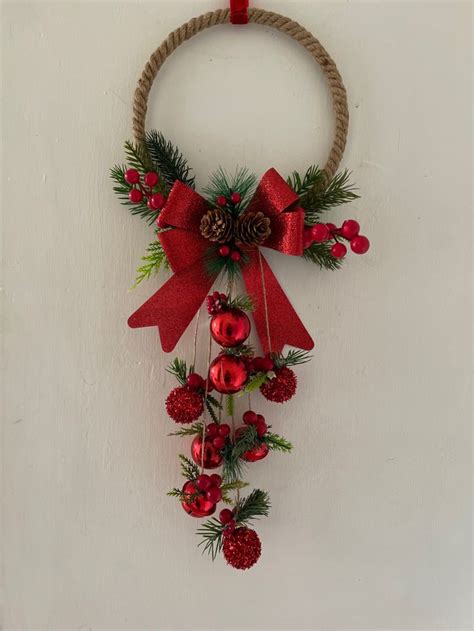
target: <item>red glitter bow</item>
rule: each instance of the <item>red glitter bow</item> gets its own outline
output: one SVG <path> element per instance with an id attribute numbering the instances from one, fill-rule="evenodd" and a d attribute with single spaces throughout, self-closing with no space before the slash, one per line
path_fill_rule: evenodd
<path id="1" fill-rule="evenodd" d="M 175 181 L 165 206 L 159 216 L 159 226 L 173 228 L 158 234 L 174 275 L 128 319 L 128 325 L 133 328 L 158 326 L 162 347 L 165 352 L 172 351 L 204 301 L 218 275 L 209 273 L 205 265 L 210 243 L 200 234 L 201 217 L 209 210 L 209 203 L 200 195 L 180 181 Z M 264 351 L 281 352 L 285 344 L 307 350 L 313 349 L 314 343 L 288 299 L 265 259 L 257 247 L 249 247 L 244 250 L 249 260 L 241 267 L 247 291 L 254 304 L 253 315 L 258 335 Z M 270 169 L 263 177 L 249 206 L 254 211 L 260 211 L 271 220 L 271 234 L 264 245 L 288 255 L 302 256 L 303 252 L 304 211 L 297 205 L 298 197 L 274 168 Z M 267 331 L 267 313 L 271 344 Z"/>

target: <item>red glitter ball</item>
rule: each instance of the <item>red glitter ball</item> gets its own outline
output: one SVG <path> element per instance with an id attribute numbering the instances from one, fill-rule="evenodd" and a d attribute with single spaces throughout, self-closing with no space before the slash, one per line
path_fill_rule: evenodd
<path id="1" fill-rule="evenodd" d="M 257 534 L 254 530 L 244 527 L 239 527 L 223 539 L 223 554 L 228 564 L 237 569 L 245 570 L 250 568 L 257 562 L 261 554 L 261 543 Z"/>
<path id="2" fill-rule="evenodd" d="M 264 397 L 271 401 L 281 403 L 288 401 L 293 397 L 296 391 L 297 383 L 297 379 L 295 373 L 286 366 L 276 370 L 276 376 L 265 383 L 259 388 Z"/>
<path id="3" fill-rule="evenodd" d="M 171 391 L 166 400 L 166 409 L 168 414 L 175 422 L 184 424 L 193 422 L 197 420 L 203 412 L 203 400 L 201 395 L 196 392 L 190 390 L 185 386 L 180 386 Z"/>

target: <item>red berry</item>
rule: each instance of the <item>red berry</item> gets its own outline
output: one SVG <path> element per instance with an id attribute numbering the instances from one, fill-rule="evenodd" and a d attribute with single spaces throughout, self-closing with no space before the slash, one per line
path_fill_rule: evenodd
<path id="1" fill-rule="evenodd" d="M 322 243 L 328 240 L 330 236 L 329 230 L 326 225 L 321 223 L 316 223 L 311 229 L 311 234 L 313 241 L 318 243 Z"/>
<path id="2" fill-rule="evenodd" d="M 196 481 L 196 485 L 199 490 L 203 491 L 207 491 L 211 488 L 212 484 L 210 476 L 206 474 L 202 474 L 197 477 Z"/>
<path id="3" fill-rule="evenodd" d="M 305 228 L 303 234 L 303 248 L 306 249 L 310 247 L 313 243 L 312 229 L 310 228 Z"/>
<path id="4" fill-rule="evenodd" d="M 222 449 L 225 445 L 225 438 L 224 438 L 221 436 L 216 436 L 213 440 L 213 446 L 217 449 Z"/>
<path id="5" fill-rule="evenodd" d="M 256 424 L 258 420 L 257 415 L 254 411 L 248 410 L 243 415 L 243 422 L 248 425 Z"/>
<path id="6" fill-rule="evenodd" d="M 224 537 L 228 537 L 229 536 L 234 532 L 236 527 L 236 523 L 234 519 L 231 519 L 227 524 L 223 534 L 224 534 Z"/>
<path id="7" fill-rule="evenodd" d="M 241 199 L 241 195 L 237 192 L 233 192 L 231 196 L 231 200 L 232 204 L 236 205 L 236 204 L 240 203 Z"/>
<path id="8" fill-rule="evenodd" d="M 203 379 L 199 374 L 195 373 L 191 373 L 187 378 L 187 383 L 190 388 L 194 390 L 197 390 L 203 386 Z"/>
<path id="9" fill-rule="evenodd" d="M 219 514 L 219 519 L 222 524 L 228 524 L 233 518 L 233 513 L 230 509 L 226 508 L 222 510 L 221 510 Z"/>
<path id="10" fill-rule="evenodd" d="M 212 486 L 207 492 L 206 495 L 206 499 L 211 502 L 215 504 L 218 502 L 222 499 L 222 491 L 217 487 Z"/>
<path id="11" fill-rule="evenodd" d="M 219 248 L 219 254 L 224 257 L 229 256 L 230 252 L 231 251 L 229 246 L 228 245 L 224 245 Z"/>
<path id="12" fill-rule="evenodd" d="M 233 252 L 232 250 L 231 257 L 232 261 L 237 262 L 241 260 L 241 255 L 239 251 L 235 250 Z"/>
<path id="13" fill-rule="evenodd" d="M 224 438 L 227 437 L 230 433 L 230 426 L 227 424 L 221 424 L 219 427 L 218 431 L 218 435 Z"/>
<path id="14" fill-rule="evenodd" d="M 256 372 L 264 372 L 264 370 L 263 363 L 265 358 L 259 357 L 255 357 L 253 360 L 254 368 Z"/>
<path id="15" fill-rule="evenodd" d="M 125 173 L 125 179 L 128 184 L 136 184 L 140 181 L 140 176 L 139 172 L 135 169 L 128 169 Z"/>
<path id="16" fill-rule="evenodd" d="M 265 433 L 266 433 L 268 428 L 267 424 L 263 421 L 259 421 L 256 425 L 256 428 L 257 434 L 259 437 L 263 437 Z"/>
<path id="17" fill-rule="evenodd" d="M 144 179 L 144 183 L 148 186 L 152 188 L 158 184 L 159 178 L 158 174 L 155 172 L 149 172 L 145 174 Z"/>
<path id="18" fill-rule="evenodd" d="M 263 358 L 262 358 L 260 363 L 261 369 L 264 372 L 268 372 L 274 369 L 274 364 L 273 360 L 269 357 L 265 357 Z"/>
<path id="19" fill-rule="evenodd" d="M 227 202 L 227 200 L 225 196 L 221 195 L 216 199 L 216 203 L 217 205 L 222 207 L 226 206 Z"/>
<path id="20" fill-rule="evenodd" d="M 220 487 L 222 483 L 222 477 L 218 474 L 212 474 L 210 477 L 211 481 L 211 485 L 216 487 Z"/>
<path id="21" fill-rule="evenodd" d="M 218 434 L 219 425 L 215 423 L 211 423 L 207 426 L 206 430 L 209 438 L 213 438 L 217 436 Z"/>
<path id="22" fill-rule="evenodd" d="M 132 203 L 138 203 L 142 201 L 143 197 L 143 193 L 138 189 L 132 189 L 129 193 L 129 198 Z"/>
<path id="23" fill-rule="evenodd" d="M 346 254 L 347 253 L 347 249 L 345 245 L 341 243 L 337 242 L 331 247 L 331 251 L 332 255 L 336 258 L 343 258 Z"/>
<path id="24" fill-rule="evenodd" d="M 333 233 L 337 231 L 337 226 L 335 224 L 331 223 L 326 223 L 326 227 L 327 227 L 330 233 Z"/>
<path id="25" fill-rule="evenodd" d="M 151 207 L 155 210 L 161 209 L 164 205 L 166 200 L 164 196 L 160 193 L 157 193 L 152 195 L 149 202 Z"/>
<path id="26" fill-rule="evenodd" d="M 358 222 L 352 219 L 344 221 L 340 230 L 340 234 L 345 238 L 350 241 L 359 234 L 360 226 Z"/>
<path id="27" fill-rule="evenodd" d="M 265 422 L 265 417 L 262 415 L 261 414 L 257 414 L 257 423 L 260 423 Z"/>
<path id="28" fill-rule="evenodd" d="M 366 236 L 359 235 L 352 239 L 350 244 L 353 252 L 357 254 L 365 254 L 368 250 L 370 246 L 370 243 Z"/>

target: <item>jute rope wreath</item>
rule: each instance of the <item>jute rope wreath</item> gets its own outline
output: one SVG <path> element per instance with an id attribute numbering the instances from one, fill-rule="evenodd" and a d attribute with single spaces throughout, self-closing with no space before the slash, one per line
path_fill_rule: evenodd
<path id="1" fill-rule="evenodd" d="M 275 432 L 261 413 L 263 400 L 252 401 L 258 392 L 268 401 L 282 404 L 295 396 L 297 380 L 292 367 L 309 361 L 313 342 L 262 253 L 262 248 L 271 248 L 286 255 L 299 256 L 323 269 L 338 270 L 347 252 L 346 241 L 355 254 L 364 254 L 370 246 L 357 221 L 348 218 L 340 227 L 321 219 L 330 209 L 358 198 L 347 171 L 337 172 L 345 147 L 349 120 L 346 92 L 336 65 L 319 41 L 303 27 L 287 17 L 263 10 L 249 9 L 244 21 L 269 27 L 289 35 L 311 54 L 326 76 L 332 96 L 335 116 L 335 138 L 325 167 L 311 166 L 302 174 L 294 171 L 285 179 L 273 168 L 259 179 L 243 167 L 230 174 L 219 168 L 199 194 L 195 189 L 195 179 L 185 157 L 160 131 L 144 129 L 151 86 L 164 62 L 182 43 L 208 28 L 233 21 L 233 10 L 219 10 L 196 17 L 171 33 L 152 54 L 139 79 L 133 101 L 133 130 L 135 142 L 125 142 L 126 164 L 113 166 L 114 189 L 123 204 L 154 227 L 155 236 L 138 270 L 136 285 L 162 268 L 171 268 L 172 276 L 128 320 L 132 328 L 158 326 L 163 351 L 171 352 L 195 317 L 194 340 L 190 363 L 176 357 L 167 369 L 179 382 L 166 398 L 166 414 L 182 427 L 172 435 L 192 440 L 189 455 L 180 454 L 184 486 L 172 489 L 168 494 L 178 499 L 187 514 L 196 518 L 211 517 L 220 501 L 229 506 L 220 509 L 218 517 L 206 520 L 198 530 L 203 549 L 214 558 L 222 551 L 227 563 L 238 569 L 249 569 L 261 556 L 261 541 L 250 525 L 253 519 L 269 514 L 269 493 L 257 488 L 241 497 L 249 467 L 268 456 L 271 451 L 290 452 L 292 443 Z M 204 302 L 210 317 L 207 348 L 201 364 L 198 351 L 199 317 Z M 256 333 L 254 344 L 249 344 L 251 322 L 246 312 L 252 312 Z M 231 0 L 231 5 L 245 5 L 246 0 Z M 263 353 L 257 354 L 255 344 L 260 344 Z M 220 469 L 220 473 L 207 474 L 207 470 Z M 219 347 L 213 358 L 214 345 Z"/>

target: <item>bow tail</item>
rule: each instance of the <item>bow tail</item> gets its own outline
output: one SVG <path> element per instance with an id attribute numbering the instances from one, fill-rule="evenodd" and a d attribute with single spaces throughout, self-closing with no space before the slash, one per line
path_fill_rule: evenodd
<path id="1" fill-rule="evenodd" d="M 137 328 L 153 326 L 158 326 L 163 351 L 168 352 L 172 351 L 204 301 L 215 280 L 215 276 L 204 274 L 202 270 L 202 261 L 200 260 L 189 267 L 176 273 L 152 296 L 136 311 L 130 316 L 128 323 L 131 328 Z"/>
<path id="2" fill-rule="evenodd" d="M 256 327 L 264 352 L 269 352 L 271 347 L 271 352 L 281 352 L 286 344 L 291 346 L 310 351 L 314 346 L 314 342 L 302 323 L 264 257 L 256 250 L 248 251 L 249 261 L 242 269 L 244 281 L 248 292 L 254 303 L 254 310 L 253 315 Z M 265 297 L 266 296 L 270 337 L 269 341 L 266 322 Z"/>

